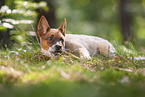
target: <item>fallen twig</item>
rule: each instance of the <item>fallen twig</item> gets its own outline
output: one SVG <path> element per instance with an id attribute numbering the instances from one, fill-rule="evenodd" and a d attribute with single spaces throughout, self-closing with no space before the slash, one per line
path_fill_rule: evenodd
<path id="1" fill-rule="evenodd" d="M 80 60 L 80 58 L 73 54 L 66 51 L 61 51 L 64 53 L 70 55 L 75 58 Z"/>

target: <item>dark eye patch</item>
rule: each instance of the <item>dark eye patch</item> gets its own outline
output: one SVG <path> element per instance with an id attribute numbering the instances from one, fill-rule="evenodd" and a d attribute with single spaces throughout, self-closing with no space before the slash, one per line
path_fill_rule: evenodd
<path id="1" fill-rule="evenodd" d="M 60 40 L 63 44 L 64 40 L 64 39 L 60 38 Z"/>

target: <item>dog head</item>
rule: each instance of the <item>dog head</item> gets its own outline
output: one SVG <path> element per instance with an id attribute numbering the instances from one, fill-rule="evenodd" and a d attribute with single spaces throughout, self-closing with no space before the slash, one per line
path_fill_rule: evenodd
<path id="1" fill-rule="evenodd" d="M 65 18 L 61 26 L 57 29 L 50 28 L 50 27 L 45 17 L 43 15 L 39 21 L 38 26 L 38 34 L 40 38 L 41 45 L 42 51 L 43 54 L 49 57 L 52 57 L 58 54 L 59 52 L 60 54 L 63 49 L 64 49 L 65 43 L 64 44 L 65 40 L 66 26 L 66 20 Z"/>

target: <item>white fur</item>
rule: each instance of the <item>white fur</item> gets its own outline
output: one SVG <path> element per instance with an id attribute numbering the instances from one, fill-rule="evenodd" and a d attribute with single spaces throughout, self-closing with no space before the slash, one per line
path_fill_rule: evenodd
<path id="1" fill-rule="evenodd" d="M 49 49 L 49 53 L 50 51 L 51 53 L 55 52 L 56 48 L 55 49 L 55 45 L 51 45 L 53 46 L 49 47 L 48 51 Z"/>
<path id="2" fill-rule="evenodd" d="M 51 47 L 47 50 L 44 50 L 42 47 L 41 51 L 43 54 L 44 55 L 50 57 L 54 57 L 54 54 L 50 52 L 53 50 Z"/>

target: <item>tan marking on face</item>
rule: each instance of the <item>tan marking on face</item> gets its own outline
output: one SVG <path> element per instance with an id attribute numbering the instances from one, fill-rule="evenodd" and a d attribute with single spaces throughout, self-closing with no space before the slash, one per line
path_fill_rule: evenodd
<path id="1" fill-rule="evenodd" d="M 46 34 L 40 37 L 41 45 L 44 50 L 48 50 L 49 48 L 50 47 L 54 45 L 55 43 L 60 42 L 61 42 L 62 46 L 64 49 L 64 43 L 62 43 L 64 41 L 60 41 L 63 39 L 64 40 L 65 39 L 62 33 L 57 29 L 50 29 Z M 52 39 L 52 40 L 49 39 L 53 38 Z"/>
<path id="2" fill-rule="evenodd" d="M 45 55 L 47 55 L 51 57 L 53 54 L 54 56 L 53 51 L 55 54 L 55 51 L 58 51 L 58 46 L 62 47 L 59 49 L 62 50 L 64 49 L 65 42 L 64 44 L 65 38 L 65 36 L 64 38 L 66 31 L 66 20 L 65 18 L 62 24 L 58 29 L 54 29 L 50 28 L 50 27 L 45 17 L 43 16 L 42 16 L 39 21 L 38 26 L 38 34 L 40 38 L 41 43 L 42 51 Z"/>

